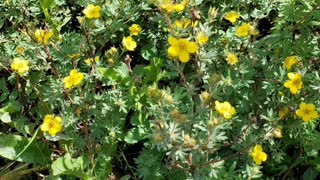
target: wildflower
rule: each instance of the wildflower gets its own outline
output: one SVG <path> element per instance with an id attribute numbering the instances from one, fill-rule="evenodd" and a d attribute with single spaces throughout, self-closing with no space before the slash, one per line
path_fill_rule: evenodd
<path id="1" fill-rule="evenodd" d="M 142 30 L 140 26 L 136 24 L 132 24 L 129 28 L 130 34 L 130 36 L 138 36 L 138 35 L 141 31 Z"/>
<path id="2" fill-rule="evenodd" d="M 99 6 L 94 6 L 93 4 L 89 4 L 83 11 L 83 15 L 84 13 L 86 17 L 90 19 L 95 18 L 100 18 L 100 13 L 101 7 Z"/>
<path id="3" fill-rule="evenodd" d="M 202 32 L 201 32 L 197 34 L 196 39 L 199 44 L 202 45 L 206 44 L 208 42 L 209 38 L 207 35 Z"/>
<path id="4" fill-rule="evenodd" d="M 186 39 L 180 38 L 181 39 L 177 39 L 173 37 L 169 37 L 168 40 L 170 46 L 167 51 L 170 57 L 177 57 L 181 62 L 185 63 L 189 61 L 190 57 L 190 53 L 195 53 L 198 51 L 198 47 L 196 43 L 195 42 L 191 42 Z"/>
<path id="5" fill-rule="evenodd" d="M 231 119 L 232 117 L 236 112 L 235 108 L 231 106 L 231 104 L 230 103 L 225 101 L 226 102 L 220 103 L 219 101 L 215 101 L 215 108 L 218 112 L 221 115 L 225 118 L 227 119 Z"/>
<path id="6" fill-rule="evenodd" d="M 273 134 L 275 138 L 279 138 L 279 139 L 283 137 L 282 134 L 282 127 L 281 126 L 277 127 L 275 130 L 274 128 Z"/>
<path id="7" fill-rule="evenodd" d="M 170 2 L 165 2 L 161 4 L 159 5 L 161 6 L 159 6 L 161 10 L 165 11 L 167 14 L 171 14 L 174 10 L 174 5 Z"/>
<path id="8" fill-rule="evenodd" d="M 296 111 L 296 115 L 301 118 L 302 118 L 303 121 L 308 122 L 311 120 L 317 119 L 318 118 L 318 114 L 316 110 L 315 109 L 315 105 L 313 104 L 307 104 L 304 102 L 303 102 L 299 105 L 299 109 L 297 110 Z"/>
<path id="9" fill-rule="evenodd" d="M 93 59 L 94 58 L 90 58 L 86 60 L 85 59 L 85 63 L 88 65 L 91 65 L 92 63 L 96 63 L 100 61 L 100 57 L 98 56 L 97 56 Z"/>
<path id="10" fill-rule="evenodd" d="M 253 149 L 253 150 L 250 155 L 251 155 L 253 159 L 257 165 L 261 165 L 261 163 L 267 160 L 267 155 L 265 152 L 264 153 L 261 145 L 256 145 Z"/>
<path id="11" fill-rule="evenodd" d="M 285 119 L 289 113 L 289 108 L 288 107 L 284 107 L 280 109 L 278 113 L 278 115 L 280 118 L 281 119 Z"/>
<path id="12" fill-rule="evenodd" d="M 298 62 L 298 57 L 296 56 L 288 56 L 290 57 L 286 57 L 284 61 L 284 66 L 287 70 L 291 70 L 292 66 L 296 65 L 297 63 L 298 65 L 299 60 Z"/>
<path id="13" fill-rule="evenodd" d="M 62 130 L 62 126 L 61 121 L 62 121 L 60 117 L 54 117 L 51 115 L 47 115 L 44 117 L 44 121 L 40 127 L 41 131 L 46 132 L 47 132 L 52 136 L 54 137 L 58 133 Z"/>
<path id="14" fill-rule="evenodd" d="M 38 42 L 39 43 L 43 45 L 47 45 L 49 41 L 49 40 L 53 35 L 53 31 L 49 30 L 46 30 L 38 29 L 34 32 L 36 33 L 34 34 L 36 39 Z"/>
<path id="15" fill-rule="evenodd" d="M 129 51 L 134 51 L 137 46 L 137 44 L 130 35 L 129 37 L 124 37 L 122 41 L 122 43 L 125 49 Z"/>
<path id="16" fill-rule="evenodd" d="M 236 29 L 236 31 L 235 35 L 239 37 L 244 37 L 248 36 L 251 30 L 251 25 L 248 23 L 244 23 Z"/>
<path id="17" fill-rule="evenodd" d="M 227 13 L 226 13 L 224 17 L 224 19 L 228 20 L 229 21 L 233 24 L 237 21 L 238 18 L 239 20 L 240 16 L 237 12 L 232 11 Z"/>
<path id="18" fill-rule="evenodd" d="M 76 69 L 74 69 L 70 71 L 70 75 L 64 78 L 64 81 L 63 79 L 65 86 L 65 88 L 69 89 L 74 86 L 76 86 L 80 84 L 84 77 L 83 73 L 79 73 Z"/>
<path id="19" fill-rule="evenodd" d="M 284 84 L 285 87 L 290 89 L 290 92 L 293 94 L 297 94 L 297 91 L 301 89 L 302 87 L 301 74 L 297 73 L 288 73 L 287 75 L 290 80 L 287 80 Z"/>
<path id="20" fill-rule="evenodd" d="M 183 11 L 185 8 L 186 7 L 182 4 L 175 4 L 174 7 L 175 12 L 179 13 Z"/>
<path id="21" fill-rule="evenodd" d="M 182 12 L 184 10 L 188 3 L 188 1 L 185 1 L 179 4 L 174 4 L 170 1 L 165 1 L 164 3 L 160 4 L 160 9 L 165 11 L 167 14 L 171 14 L 174 11 L 178 13 Z"/>
<path id="22" fill-rule="evenodd" d="M 28 66 L 29 62 L 26 60 L 22 60 L 18 58 L 14 58 L 12 63 L 11 65 L 11 69 L 16 72 L 20 75 L 21 75 L 29 71 L 29 64 Z"/>
<path id="23" fill-rule="evenodd" d="M 229 63 L 227 64 L 234 65 L 238 62 L 238 59 L 236 55 L 232 53 L 227 53 L 226 61 Z"/>
<path id="24" fill-rule="evenodd" d="M 178 29 L 186 29 L 189 25 L 190 27 L 191 21 L 191 20 L 185 18 L 181 20 L 178 20 L 174 21 L 173 26 Z"/>

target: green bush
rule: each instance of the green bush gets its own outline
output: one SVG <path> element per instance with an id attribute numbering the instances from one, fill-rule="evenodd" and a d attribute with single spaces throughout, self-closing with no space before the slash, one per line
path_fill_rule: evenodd
<path id="1" fill-rule="evenodd" d="M 215 0 L 185 0 L 181 1 L 161 0 L 138 1 L 110 0 L 4 0 L 0 5 L 0 154 L 0 175 L 1 179 L 122 179 L 310 179 L 316 179 L 320 171 L 320 159 L 318 153 L 320 149 L 319 107 L 320 101 L 317 97 L 320 88 L 319 63 L 320 52 L 319 48 L 320 0 Z"/>

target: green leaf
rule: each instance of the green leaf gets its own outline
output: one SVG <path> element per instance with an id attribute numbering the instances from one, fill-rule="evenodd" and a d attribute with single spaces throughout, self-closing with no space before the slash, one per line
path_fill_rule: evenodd
<path id="1" fill-rule="evenodd" d="M 50 9 L 54 7 L 55 5 L 55 0 L 40 0 L 40 3 L 42 7 L 46 9 Z"/>
<path id="2" fill-rule="evenodd" d="M 23 135 L 27 134 L 32 135 L 34 132 L 35 124 L 31 123 L 28 122 L 28 119 L 24 118 L 15 118 L 13 122 L 13 123 L 9 124 L 19 132 L 25 134 Z"/>
<path id="3" fill-rule="evenodd" d="M 11 118 L 8 112 L 4 112 L 3 115 L 0 111 L 0 118 L 2 122 L 7 123 L 11 122 Z"/>
<path id="4" fill-rule="evenodd" d="M 32 163 L 43 165 L 47 164 L 50 160 L 50 156 L 51 152 L 50 152 L 48 147 L 44 143 L 33 141 L 17 159 L 17 157 L 24 149 L 27 144 L 29 143 L 30 139 L 18 135 L 6 134 L 0 134 L 0 156 L 12 160 L 16 160 L 21 162 Z"/>
<path id="5" fill-rule="evenodd" d="M 157 51 L 156 47 L 153 46 L 149 44 L 145 46 L 144 46 L 141 51 L 141 53 L 142 57 L 146 60 L 151 60 L 152 58 L 157 56 Z"/>
<path id="6" fill-rule="evenodd" d="M 71 158 L 71 156 L 68 152 L 64 155 L 66 156 L 60 157 L 55 161 L 53 162 L 51 166 L 53 173 L 54 176 L 63 175 L 70 175 L 75 176 L 81 178 L 83 178 L 85 175 L 83 171 L 83 158 L 82 156 L 77 158 L 78 159 Z"/>
<path id="7" fill-rule="evenodd" d="M 121 63 L 121 65 L 115 69 L 115 70 L 121 78 L 125 78 L 129 77 L 129 70 L 126 64 L 125 63 Z"/>
<path id="8" fill-rule="evenodd" d="M 319 172 L 314 169 L 315 168 L 310 167 L 304 172 L 303 176 L 303 180 L 312 180 L 316 179 L 319 173 Z"/>
<path id="9" fill-rule="evenodd" d="M 118 78 L 117 72 L 113 69 L 111 68 L 97 68 L 98 71 L 102 77 L 107 78 L 113 81 L 116 81 Z"/>
<path id="10" fill-rule="evenodd" d="M 138 142 L 140 140 L 144 139 L 146 134 L 146 131 L 140 126 L 137 128 L 133 128 L 128 132 L 127 133 L 124 139 L 124 141 L 128 143 L 129 144 L 134 144 Z"/>

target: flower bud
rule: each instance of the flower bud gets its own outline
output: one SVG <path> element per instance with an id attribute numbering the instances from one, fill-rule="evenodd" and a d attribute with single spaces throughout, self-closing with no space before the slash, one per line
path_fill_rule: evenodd
<path id="1" fill-rule="evenodd" d="M 196 147 L 196 140 L 193 138 L 189 136 L 191 135 L 186 134 L 184 137 L 184 146 L 189 147 L 187 148 L 192 148 L 192 149 Z"/>
<path id="2" fill-rule="evenodd" d="M 159 133 L 155 133 L 153 136 L 153 141 L 156 143 L 161 143 L 163 141 L 163 137 L 161 133 L 157 132 Z"/>
<path id="3" fill-rule="evenodd" d="M 212 129 L 219 124 L 219 120 L 216 118 L 213 119 L 208 121 L 208 128 L 211 129 Z"/>
<path id="4" fill-rule="evenodd" d="M 183 114 L 182 114 L 177 110 L 176 109 L 174 110 L 169 113 L 172 118 L 174 122 L 179 123 L 185 122 L 187 120 L 187 116 Z"/>
<path id="5" fill-rule="evenodd" d="M 201 93 L 200 98 L 202 102 L 202 106 L 204 106 L 204 107 L 208 105 L 209 104 L 211 99 L 211 95 L 206 91 L 205 91 Z"/>
<path id="6" fill-rule="evenodd" d="M 219 82 L 221 78 L 220 75 L 215 73 L 216 74 L 211 75 L 209 83 L 213 86 L 214 86 Z"/>
<path id="7" fill-rule="evenodd" d="M 277 138 L 282 138 L 283 137 L 282 134 L 282 127 L 277 127 L 279 128 L 276 128 L 273 132 L 274 137 Z"/>
<path id="8" fill-rule="evenodd" d="M 212 20 L 216 18 L 218 13 L 218 10 L 216 8 L 212 8 L 211 5 L 208 12 L 208 17 Z"/>

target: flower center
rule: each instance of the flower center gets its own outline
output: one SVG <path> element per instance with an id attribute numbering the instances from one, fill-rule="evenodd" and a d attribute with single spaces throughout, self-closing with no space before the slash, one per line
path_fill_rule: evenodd
<path id="1" fill-rule="evenodd" d="M 294 79 L 293 82 L 294 86 L 299 87 L 300 85 L 300 80 L 298 79 Z"/>
<path id="2" fill-rule="evenodd" d="M 305 109 L 304 112 L 305 116 L 306 115 L 310 114 L 310 110 L 309 109 Z"/>

